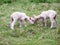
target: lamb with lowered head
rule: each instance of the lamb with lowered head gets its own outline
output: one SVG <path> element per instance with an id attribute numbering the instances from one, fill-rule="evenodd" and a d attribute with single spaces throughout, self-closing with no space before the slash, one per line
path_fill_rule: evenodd
<path id="1" fill-rule="evenodd" d="M 21 21 L 20 22 L 20 26 L 21 28 L 24 24 L 25 28 L 26 26 L 25 22 L 28 21 L 32 24 L 34 23 L 30 20 L 30 16 L 29 18 L 25 13 L 19 12 L 14 12 L 11 16 L 11 21 L 10 28 L 13 29 L 14 29 L 14 26 L 17 20 Z"/>
<path id="2" fill-rule="evenodd" d="M 41 12 L 41 14 L 37 16 L 33 16 L 35 17 L 30 19 L 35 23 L 40 19 L 42 19 L 43 22 L 46 27 L 47 23 L 46 25 L 47 21 L 47 18 L 49 18 L 51 22 L 51 28 L 53 28 L 57 26 L 56 19 L 56 15 L 57 15 L 56 11 L 52 10 L 47 10 L 49 11 L 45 11 Z"/>

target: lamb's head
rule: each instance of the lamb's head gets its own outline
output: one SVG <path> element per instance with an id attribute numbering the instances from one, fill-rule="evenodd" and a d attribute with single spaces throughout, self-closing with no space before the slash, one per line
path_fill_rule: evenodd
<path id="1" fill-rule="evenodd" d="M 40 19 L 40 15 L 37 16 L 33 15 L 34 17 L 34 23 L 35 23 Z"/>
<path id="2" fill-rule="evenodd" d="M 33 16 L 35 17 L 30 17 L 30 19 L 33 23 L 33 24 L 37 22 L 38 18 L 37 16 Z"/>
<path id="3" fill-rule="evenodd" d="M 28 21 L 32 24 L 34 24 L 34 21 L 32 17 L 27 17 L 26 16 L 25 21 Z"/>
<path id="4" fill-rule="evenodd" d="M 33 17 L 30 17 L 31 23 L 32 21 L 34 25 L 35 19 Z"/>

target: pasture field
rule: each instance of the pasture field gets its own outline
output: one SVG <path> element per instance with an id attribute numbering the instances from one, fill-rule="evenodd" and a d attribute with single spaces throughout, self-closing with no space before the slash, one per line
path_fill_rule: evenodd
<path id="1" fill-rule="evenodd" d="M 0 45 L 60 45 L 60 3 L 25 3 L 13 2 L 15 3 L 8 4 L 8 3 L 0 5 Z M 50 22 L 48 18 L 48 23 L 47 21 L 48 25 L 47 27 L 43 26 L 42 27 L 41 21 L 38 21 L 37 24 L 32 25 L 28 22 L 26 23 L 27 25 L 27 27 L 24 27 L 20 28 L 19 26 L 19 22 L 18 20 L 15 26 L 15 29 L 13 30 L 10 29 L 10 20 L 11 20 L 10 16 L 13 12 L 18 11 L 26 13 L 28 16 L 33 17 L 34 13 L 35 15 L 39 15 L 42 11 L 46 10 L 50 10 L 49 9 L 55 10 L 57 13 L 57 24 L 58 24 L 56 29 L 52 29 L 48 28 L 50 27 Z"/>

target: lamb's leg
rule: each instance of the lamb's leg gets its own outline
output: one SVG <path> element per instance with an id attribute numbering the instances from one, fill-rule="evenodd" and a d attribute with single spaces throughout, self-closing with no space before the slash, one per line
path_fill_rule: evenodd
<path id="1" fill-rule="evenodd" d="M 56 21 L 52 18 L 50 19 L 51 23 L 51 28 L 56 27 Z"/>
<path id="2" fill-rule="evenodd" d="M 13 31 L 14 27 L 16 20 L 14 18 L 11 22 L 10 27 Z"/>
<path id="3" fill-rule="evenodd" d="M 57 22 L 55 18 L 55 27 L 57 27 Z"/>
<path id="4" fill-rule="evenodd" d="M 20 21 L 20 27 L 21 27 L 25 26 L 26 28 L 26 24 L 24 23 L 27 23 L 21 20 Z"/>
<path id="5" fill-rule="evenodd" d="M 42 21 L 42 25 L 45 26 L 45 23 L 43 18 Z"/>
<path id="6" fill-rule="evenodd" d="M 53 25 L 55 27 L 57 27 L 57 22 L 54 18 Z"/>
<path id="7" fill-rule="evenodd" d="M 44 25 L 47 26 L 47 19 L 44 19 Z"/>
<path id="8" fill-rule="evenodd" d="M 57 27 L 57 26 L 56 15 L 54 18 L 54 26 Z"/>

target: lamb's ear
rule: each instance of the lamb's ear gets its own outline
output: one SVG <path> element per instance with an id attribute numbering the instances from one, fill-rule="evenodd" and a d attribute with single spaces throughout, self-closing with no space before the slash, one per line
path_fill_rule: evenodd
<path id="1" fill-rule="evenodd" d="M 29 19 L 31 20 L 31 16 Z"/>

